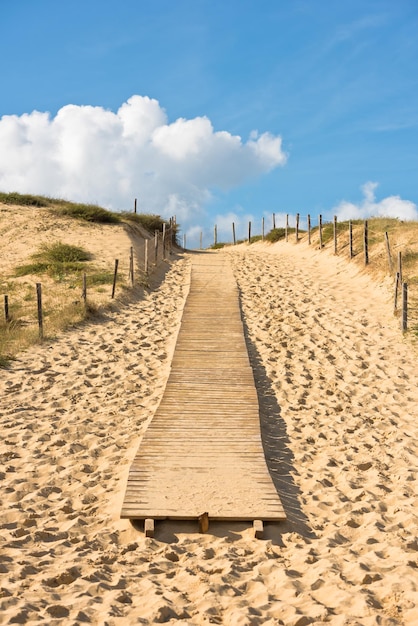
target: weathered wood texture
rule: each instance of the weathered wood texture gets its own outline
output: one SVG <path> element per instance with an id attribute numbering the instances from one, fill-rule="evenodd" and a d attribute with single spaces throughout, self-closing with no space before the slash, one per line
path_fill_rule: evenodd
<path id="1" fill-rule="evenodd" d="M 237 286 L 227 259 L 222 254 L 202 253 L 192 255 L 191 283 L 169 377 L 163 398 L 144 436 L 131 467 L 121 515 L 125 518 L 140 519 L 198 519 L 205 511 L 212 520 L 251 520 L 278 521 L 286 517 L 279 497 L 267 469 L 260 434 L 258 399 L 244 337 Z"/>

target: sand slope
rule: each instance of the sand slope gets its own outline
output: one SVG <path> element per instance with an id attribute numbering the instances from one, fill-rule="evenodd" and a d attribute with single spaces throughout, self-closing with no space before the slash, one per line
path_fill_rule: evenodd
<path id="1" fill-rule="evenodd" d="M 413 624 L 418 622 L 417 432 L 418 380 L 416 358 L 401 337 L 387 294 L 346 262 L 290 244 L 228 248 L 239 285 L 260 401 L 267 458 L 288 516 L 286 524 L 266 526 L 266 540 L 256 541 L 248 524 L 212 525 L 208 534 L 198 535 L 195 524 L 160 523 L 155 539 L 149 539 L 119 515 L 129 464 L 162 394 L 187 290 L 189 263 L 187 258 L 174 261 L 164 283 L 142 300 L 110 313 L 101 324 L 90 324 L 51 343 L 31 349 L 0 374 L 1 446 L 0 623 L 61 624 L 222 624 L 303 626 L 307 624 Z"/>

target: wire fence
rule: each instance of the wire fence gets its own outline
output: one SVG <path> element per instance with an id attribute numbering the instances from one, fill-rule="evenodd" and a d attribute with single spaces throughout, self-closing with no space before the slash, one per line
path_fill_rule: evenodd
<path id="1" fill-rule="evenodd" d="M 395 235 L 392 240 L 390 232 L 381 228 L 373 228 L 374 223 L 381 224 L 380 220 L 363 220 L 339 222 L 335 216 L 332 222 L 324 222 L 315 230 L 310 233 L 311 245 L 317 245 L 319 249 L 332 248 L 334 255 L 346 255 L 350 260 L 354 259 L 364 265 L 369 271 L 392 277 L 394 289 L 393 294 L 393 304 L 394 314 L 400 316 L 400 325 L 403 332 L 409 329 L 418 330 L 418 278 L 416 270 L 418 259 L 418 250 L 413 250 L 401 240 L 397 240 Z M 299 243 L 296 236 L 295 243 Z"/>
<path id="2" fill-rule="evenodd" d="M 0 324 L 0 354 L 12 354 L 32 343 L 36 334 L 39 340 L 54 333 L 58 329 L 64 328 L 85 319 L 87 312 L 93 312 L 106 305 L 119 296 L 123 296 L 136 287 L 147 287 L 149 280 L 159 266 L 171 256 L 175 242 L 175 229 L 166 228 L 161 232 L 157 231 L 148 237 L 134 227 L 133 230 L 136 236 L 132 237 L 132 245 L 127 249 L 125 257 L 115 259 L 113 267 L 87 268 L 84 272 L 66 272 L 64 263 L 62 275 L 36 277 L 38 281 L 19 279 L 6 281 L 3 299 L 3 315 Z"/>
<path id="3" fill-rule="evenodd" d="M 271 223 L 272 231 L 276 231 L 277 238 L 297 244 L 302 241 L 319 250 L 327 249 L 337 255 L 362 263 L 370 272 L 393 277 L 393 304 L 394 314 L 399 316 L 402 331 L 413 330 L 418 332 L 418 277 L 417 273 L 418 257 L 418 241 L 405 245 L 404 241 L 395 237 L 395 231 L 385 230 L 383 225 L 390 220 L 381 219 L 338 221 L 337 216 L 327 222 L 320 214 L 315 220 L 308 213 L 305 217 L 299 214 L 295 216 L 286 215 L 284 226 L 278 228 L 276 224 L 276 216 L 273 212 Z M 261 223 L 261 234 L 254 235 L 254 225 L 249 221 L 245 241 L 252 243 L 266 238 L 267 220 L 263 217 Z M 238 243 L 235 224 L 231 222 L 231 245 Z M 218 232 L 216 224 L 214 228 L 213 248 L 218 245 Z M 405 230 L 409 225 L 404 222 Z"/>

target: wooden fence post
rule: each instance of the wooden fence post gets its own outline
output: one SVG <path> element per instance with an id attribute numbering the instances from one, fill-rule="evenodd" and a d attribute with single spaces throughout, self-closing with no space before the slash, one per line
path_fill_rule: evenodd
<path id="1" fill-rule="evenodd" d="M 233 241 L 233 244 L 236 245 L 236 239 L 235 224 L 236 223 L 232 222 Z"/>
<path id="2" fill-rule="evenodd" d="M 369 221 L 365 220 L 364 225 L 364 257 L 365 265 L 368 265 L 369 261 L 368 240 L 368 222 Z"/>
<path id="3" fill-rule="evenodd" d="M 43 337 L 43 322 L 42 301 L 42 288 L 41 283 L 36 283 L 37 301 L 38 324 L 39 326 L 39 337 L 42 341 Z"/>
<path id="4" fill-rule="evenodd" d="M 337 239 L 337 216 L 334 216 L 333 221 L 333 227 L 334 245 L 334 254 L 336 255 L 338 254 Z"/>
<path id="5" fill-rule="evenodd" d="M 112 293 L 111 298 L 113 299 L 115 296 L 116 283 L 117 279 L 117 275 L 119 260 L 117 259 L 115 260 L 114 275 L 113 280 Z"/>
<path id="6" fill-rule="evenodd" d="M 249 221 L 248 230 L 248 242 L 250 245 L 251 241 L 251 221 Z"/>
<path id="7" fill-rule="evenodd" d="M 135 198 L 134 203 L 134 212 L 136 215 L 137 211 L 137 198 Z"/>
<path id="8" fill-rule="evenodd" d="M 214 244 L 216 247 L 217 243 L 217 226 L 215 223 L 214 230 Z"/>
<path id="9" fill-rule="evenodd" d="M 286 218 L 285 233 L 285 241 L 288 242 L 288 236 L 289 220 L 289 216 L 290 215 L 286 214 Z"/>
<path id="10" fill-rule="evenodd" d="M 186 250 L 186 234 L 183 234 L 183 249 Z"/>
<path id="11" fill-rule="evenodd" d="M 172 247 L 172 242 L 173 234 L 171 225 L 170 222 L 167 226 L 165 234 L 165 251 L 166 255 L 170 256 Z"/>
<path id="12" fill-rule="evenodd" d="M 9 311 L 9 308 L 8 295 L 4 295 L 4 305 L 5 321 L 7 324 L 10 320 Z"/>
<path id="13" fill-rule="evenodd" d="M 277 228 L 276 227 L 275 213 L 273 211 L 272 218 L 273 229 Z"/>
<path id="14" fill-rule="evenodd" d="M 322 215 L 319 215 L 319 247 L 321 250 L 323 246 L 322 229 Z"/>
<path id="15" fill-rule="evenodd" d="M 352 220 L 349 220 L 349 258 L 352 259 L 353 257 L 353 229 Z"/>
<path id="16" fill-rule="evenodd" d="M 403 276 L 401 275 L 403 274 L 402 269 L 402 254 L 400 250 L 398 253 L 398 266 L 399 280 L 399 281 L 401 285 L 403 281 L 402 280 Z"/>
<path id="17" fill-rule="evenodd" d="M 400 283 L 400 277 L 399 272 L 396 272 L 395 284 L 394 299 L 394 310 L 396 313 L 397 309 L 398 294 Z"/>
<path id="18" fill-rule="evenodd" d="M 163 261 L 166 257 L 166 224 L 164 221 L 162 229 L 162 247 Z"/>
<path id="19" fill-rule="evenodd" d="M 307 219 L 308 237 L 308 245 L 311 245 L 311 218 L 310 214 L 308 214 Z"/>
<path id="20" fill-rule="evenodd" d="M 173 238 L 173 234 L 172 221 L 170 217 L 167 234 L 167 241 L 166 245 L 168 250 L 168 255 L 170 256 L 172 250 Z"/>
<path id="21" fill-rule="evenodd" d="M 408 300 L 408 286 L 406 282 L 405 281 L 402 285 L 402 320 L 401 327 L 403 332 L 407 331 L 407 322 Z"/>
<path id="22" fill-rule="evenodd" d="M 145 241 L 145 245 L 144 262 L 144 270 L 146 276 L 148 273 L 148 240 L 146 237 Z"/>
<path id="23" fill-rule="evenodd" d="M 392 258 L 391 254 L 389 240 L 388 233 L 386 230 L 385 234 L 385 238 L 387 255 L 389 271 L 389 273 L 392 273 L 393 269 L 393 265 Z"/>
<path id="24" fill-rule="evenodd" d="M 296 222 L 295 235 L 296 243 L 298 243 L 299 237 L 299 224 L 300 216 L 298 212 L 296 215 Z"/>
<path id="25" fill-rule="evenodd" d="M 263 216 L 262 221 L 262 241 L 264 241 L 265 233 L 265 219 Z"/>
<path id="26" fill-rule="evenodd" d="M 154 233 L 154 264 L 157 265 L 158 263 L 158 251 L 159 245 L 158 234 L 159 236 L 158 230 L 155 230 Z"/>
<path id="27" fill-rule="evenodd" d="M 86 304 L 87 298 L 87 277 L 85 271 L 83 274 L 83 281 L 82 294 L 82 298 L 84 302 L 84 304 Z"/>
<path id="28" fill-rule="evenodd" d="M 134 285 L 134 257 L 133 248 L 131 245 L 130 250 L 130 255 L 129 270 L 129 274 L 131 286 L 132 288 Z"/>

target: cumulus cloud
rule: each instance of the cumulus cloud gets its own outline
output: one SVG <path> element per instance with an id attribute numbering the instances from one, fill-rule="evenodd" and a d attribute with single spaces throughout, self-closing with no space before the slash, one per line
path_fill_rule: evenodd
<path id="1" fill-rule="evenodd" d="M 334 209 L 334 213 L 340 220 L 359 219 L 364 219 L 370 217 L 389 217 L 396 218 L 407 221 L 412 220 L 418 220 L 418 210 L 416 205 L 412 201 L 404 200 L 398 196 L 390 196 L 378 201 L 376 199 L 375 191 L 379 183 L 369 181 L 362 186 L 363 200 L 358 204 L 343 201 Z"/>
<path id="2" fill-rule="evenodd" d="M 169 123 L 166 113 L 157 100 L 135 94 L 114 113 L 101 107 L 68 105 L 60 109 L 55 117 L 37 111 L 19 116 L 3 116 L 0 120 L 0 190 L 36 193 L 78 201 L 97 203 L 115 210 L 131 209 L 135 196 L 139 199 L 139 209 L 169 217 L 175 214 L 181 223 L 204 214 L 205 207 L 216 189 L 227 190 L 286 163 L 286 155 L 282 149 L 281 137 L 266 133 L 259 135 L 254 131 L 247 141 L 226 131 L 215 131 L 208 117 L 181 118 Z"/>

